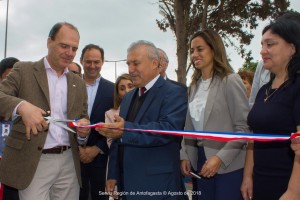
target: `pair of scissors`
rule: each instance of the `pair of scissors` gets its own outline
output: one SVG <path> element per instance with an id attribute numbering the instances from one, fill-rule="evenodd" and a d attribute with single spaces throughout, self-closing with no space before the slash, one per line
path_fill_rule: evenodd
<path id="1" fill-rule="evenodd" d="M 50 116 L 50 112 L 48 111 L 44 111 L 47 113 L 43 115 L 44 118 L 48 124 L 52 124 L 51 123 L 56 125 L 66 130 L 71 132 L 76 133 L 76 131 L 75 131 L 69 127 L 68 127 L 66 123 L 72 122 L 76 122 L 77 120 L 78 119 L 73 120 L 65 119 L 54 119 Z"/>

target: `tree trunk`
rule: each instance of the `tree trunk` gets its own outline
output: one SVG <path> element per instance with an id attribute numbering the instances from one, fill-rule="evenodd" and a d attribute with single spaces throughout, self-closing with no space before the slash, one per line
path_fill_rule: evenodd
<path id="1" fill-rule="evenodd" d="M 185 18 L 190 16 L 185 16 L 185 14 L 187 14 L 186 4 L 189 4 L 184 0 L 175 0 L 174 5 L 175 16 L 176 22 L 176 33 L 175 31 L 177 42 L 177 53 L 178 67 L 176 71 L 177 75 L 178 82 L 185 84 L 186 84 L 186 73 L 188 45 L 188 38 L 186 28 Z"/>
<path id="2" fill-rule="evenodd" d="M 199 30 L 203 30 L 207 28 L 207 16 L 208 2 L 209 4 L 208 0 L 204 0 L 204 7 L 203 12 L 202 23 L 200 28 L 202 28 Z"/>

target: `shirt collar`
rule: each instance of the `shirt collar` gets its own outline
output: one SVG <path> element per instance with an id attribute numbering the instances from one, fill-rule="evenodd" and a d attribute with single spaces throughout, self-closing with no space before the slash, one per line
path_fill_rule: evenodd
<path id="1" fill-rule="evenodd" d="M 99 84 L 101 78 L 101 74 L 94 82 L 95 83 L 89 84 L 86 83 L 86 85 L 93 86 L 96 84 Z M 83 81 L 84 79 L 84 74 L 83 76 Z"/>
<path id="2" fill-rule="evenodd" d="M 155 83 L 158 79 L 160 77 L 159 73 L 157 76 L 148 83 L 145 85 L 146 91 L 150 90 Z"/>
<path id="3" fill-rule="evenodd" d="M 47 59 L 47 57 L 44 57 L 44 65 L 46 70 L 50 70 L 56 73 L 56 72 L 50 65 Z M 69 72 L 68 68 L 66 67 L 64 70 L 63 74 L 65 74 Z"/>

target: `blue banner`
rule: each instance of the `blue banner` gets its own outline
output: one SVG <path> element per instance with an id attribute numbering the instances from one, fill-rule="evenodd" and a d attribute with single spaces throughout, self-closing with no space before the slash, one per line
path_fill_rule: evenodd
<path id="1" fill-rule="evenodd" d="M 12 126 L 12 122 L 10 121 L 0 121 L 0 155 L 2 158 L 2 154 L 5 144 L 5 140 L 8 135 L 10 131 Z"/>

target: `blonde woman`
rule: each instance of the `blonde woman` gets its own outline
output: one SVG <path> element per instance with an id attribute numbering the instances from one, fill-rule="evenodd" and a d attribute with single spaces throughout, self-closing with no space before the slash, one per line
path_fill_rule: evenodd
<path id="1" fill-rule="evenodd" d="M 123 98 L 125 94 L 134 88 L 131 78 L 129 74 L 121 74 L 117 79 L 114 86 L 114 107 L 109 110 L 105 112 L 105 123 L 111 123 L 115 122 L 115 117 L 113 117 L 117 114 L 119 114 L 120 109 L 120 105 Z M 110 138 L 107 139 L 108 146 L 110 146 L 112 139 Z"/>

